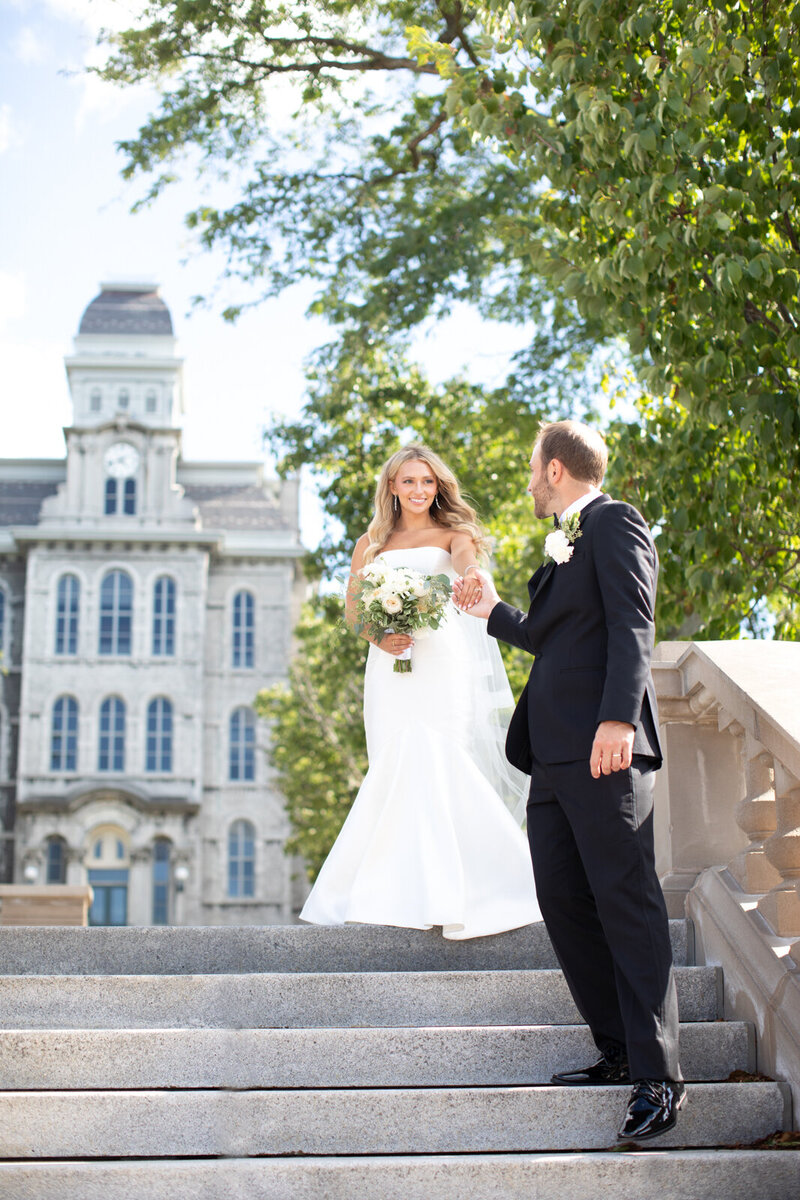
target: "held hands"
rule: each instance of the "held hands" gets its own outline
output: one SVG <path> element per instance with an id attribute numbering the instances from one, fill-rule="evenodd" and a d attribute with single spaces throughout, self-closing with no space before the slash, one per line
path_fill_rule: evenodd
<path id="1" fill-rule="evenodd" d="M 596 779 L 602 774 L 607 775 L 620 770 L 626 770 L 631 766 L 635 730 L 633 726 L 626 722 L 608 720 L 599 723 L 594 740 L 590 760 L 590 769 L 592 777 Z"/>
<path id="2" fill-rule="evenodd" d="M 500 598 L 490 577 L 486 574 L 478 570 L 471 570 L 466 575 L 456 579 L 453 585 L 453 602 L 459 610 L 466 612 L 473 616 L 487 619 Z"/>
<path id="3" fill-rule="evenodd" d="M 414 644 L 413 640 L 410 636 L 397 633 L 390 632 L 385 634 L 381 640 L 375 643 L 380 649 L 392 655 L 397 657 Z"/>

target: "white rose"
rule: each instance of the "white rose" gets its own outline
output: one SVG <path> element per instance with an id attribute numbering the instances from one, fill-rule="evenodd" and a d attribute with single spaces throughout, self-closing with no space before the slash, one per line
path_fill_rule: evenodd
<path id="1" fill-rule="evenodd" d="M 566 563 L 571 559 L 574 547 L 570 543 L 564 531 L 562 530 L 555 530 L 546 536 L 544 547 L 545 554 L 549 556 L 558 564 Z"/>
<path id="2" fill-rule="evenodd" d="M 421 580 L 411 580 L 409 588 L 410 594 L 420 599 L 425 594 L 426 590 L 425 583 Z"/>
<path id="3" fill-rule="evenodd" d="M 403 606 L 401 600 L 395 595 L 390 595 L 383 598 L 382 603 L 383 609 L 388 613 L 395 614 L 401 611 Z"/>

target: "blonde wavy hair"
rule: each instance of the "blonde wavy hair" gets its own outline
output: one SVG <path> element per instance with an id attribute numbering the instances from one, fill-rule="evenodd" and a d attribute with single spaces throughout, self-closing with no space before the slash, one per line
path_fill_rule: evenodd
<path id="1" fill-rule="evenodd" d="M 393 454 L 381 470 L 375 493 L 375 513 L 367 531 L 369 541 L 363 560 L 370 563 L 385 546 L 394 530 L 401 513 L 395 511 L 390 485 L 404 464 L 412 460 L 418 460 L 427 464 L 436 478 L 438 487 L 438 503 L 431 506 L 429 513 L 433 522 L 443 528 L 465 533 L 474 541 L 480 559 L 488 558 L 490 551 L 489 539 L 478 522 L 476 512 L 462 497 L 457 479 L 440 457 L 423 444 L 411 443 Z"/>

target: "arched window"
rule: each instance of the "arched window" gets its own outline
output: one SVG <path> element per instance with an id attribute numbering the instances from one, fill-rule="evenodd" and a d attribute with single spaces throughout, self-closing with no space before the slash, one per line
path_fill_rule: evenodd
<path id="1" fill-rule="evenodd" d="M 244 897 L 253 897 L 255 893 L 255 829 L 251 822 L 240 819 L 232 824 L 229 831 L 228 846 L 228 896 L 233 898 Z"/>
<path id="2" fill-rule="evenodd" d="M 136 479 L 132 477 L 124 479 L 123 490 L 123 513 L 126 515 L 135 515 L 136 511 Z"/>
<path id="3" fill-rule="evenodd" d="M 146 393 L 145 401 L 146 413 L 155 413 L 157 409 L 157 394 L 155 388 L 149 388 Z"/>
<path id="4" fill-rule="evenodd" d="M 55 654 L 76 655 L 78 650 L 79 607 L 80 603 L 80 581 L 74 574 L 61 575 L 58 582 L 57 597 Z"/>
<path id="5" fill-rule="evenodd" d="M 78 703 L 73 696 L 61 696 L 54 703 L 52 712 L 50 769 L 56 771 L 75 771 L 77 767 Z"/>
<path id="6" fill-rule="evenodd" d="M 131 655 L 132 625 L 133 585 L 130 576 L 122 570 L 112 570 L 104 577 L 101 585 L 100 608 L 99 653 L 103 655 Z"/>
<path id="7" fill-rule="evenodd" d="M 121 409 L 128 409 L 130 405 L 130 390 L 124 387 L 119 389 L 118 396 L 118 407 Z"/>
<path id="8" fill-rule="evenodd" d="M 66 882 L 66 844 L 63 838 L 54 835 L 46 840 L 46 884 L 62 884 Z"/>
<path id="9" fill-rule="evenodd" d="M 123 771 L 125 764 L 125 751 L 126 711 L 124 701 L 118 697 L 110 697 L 103 701 L 100 710 L 98 753 L 98 771 Z"/>
<path id="10" fill-rule="evenodd" d="M 7 617 L 7 606 L 6 593 L 4 588 L 0 586 L 0 653 L 5 653 L 6 649 Z"/>
<path id="11" fill-rule="evenodd" d="M 153 844 L 153 896 L 152 925 L 169 925 L 170 896 L 170 864 L 171 844 L 166 838 L 157 838 Z"/>
<path id="12" fill-rule="evenodd" d="M 100 387 L 95 387 L 91 389 L 90 398 L 90 411 L 95 412 L 100 412 L 102 407 L 102 393 Z"/>
<path id="13" fill-rule="evenodd" d="M 255 716 L 251 708 L 241 707 L 234 710 L 230 717 L 229 734 L 229 779 L 233 781 L 241 780 L 252 781 L 255 777 Z"/>
<path id="14" fill-rule="evenodd" d="M 145 768 L 147 772 L 172 772 L 172 762 L 173 708 L 170 701 L 162 696 L 150 701 L 147 711 L 146 763 Z"/>
<path id="15" fill-rule="evenodd" d="M 252 593 L 245 591 L 240 591 L 234 596 L 233 605 L 233 613 L 232 664 L 234 668 L 254 668 L 254 635 L 255 605 Z"/>
<path id="16" fill-rule="evenodd" d="M 175 633 L 176 587 L 174 580 L 167 576 L 162 576 L 155 581 L 153 595 L 152 655 L 175 656 Z"/>

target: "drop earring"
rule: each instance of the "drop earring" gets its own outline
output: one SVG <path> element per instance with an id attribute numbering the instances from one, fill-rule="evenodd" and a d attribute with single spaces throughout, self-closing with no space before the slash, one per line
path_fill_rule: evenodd
<path id="1" fill-rule="evenodd" d="M 440 508 L 441 507 L 439 502 L 438 493 L 437 493 L 434 498 L 433 504 L 438 508 Z"/>
<path id="2" fill-rule="evenodd" d="M 393 497 L 393 509 L 395 516 L 399 510 L 399 502 L 396 493 Z"/>

